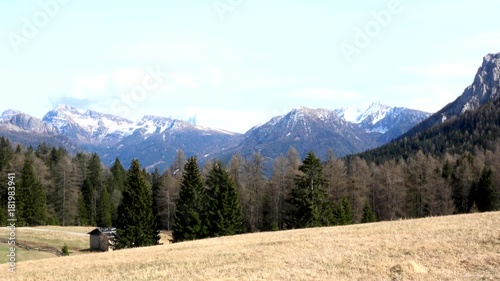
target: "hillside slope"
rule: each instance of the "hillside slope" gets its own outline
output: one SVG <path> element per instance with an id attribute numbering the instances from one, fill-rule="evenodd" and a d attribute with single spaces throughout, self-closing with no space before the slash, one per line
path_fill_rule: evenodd
<path id="1" fill-rule="evenodd" d="M 441 217 L 350 226 L 296 230 L 283 232 L 261 233 L 211 239 L 138 249 L 125 250 L 106 253 L 24 262 L 18 264 L 18 272 L 9 279 L 7 273 L 0 275 L 4 280 L 39 280 L 95 280 L 500 280 L 500 274 L 500 213 L 496 212 L 446 217 Z M 1 265 L 0 270 L 7 272 L 7 265 Z"/>
<path id="2" fill-rule="evenodd" d="M 459 116 L 440 125 L 435 126 L 422 132 L 417 133 L 412 137 L 405 137 L 394 141 L 381 147 L 359 154 L 360 157 L 368 161 L 374 161 L 378 163 L 395 158 L 406 158 L 411 155 L 415 154 L 420 150 L 426 154 L 430 154 L 434 156 L 441 156 L 446 153 L 454 154 L 455 153 L 473 152 L 474 148 L 487 149 L 493 149 L 500 139 L 500 98 L 483 105 L 474 111 L 468 111 Z"/>
<path id="3" fill-rule="evenodd" d="M 452 102 L 447 105 L 439 111 L 407 132 L 401 137 L 410 137 L 442 123 L 448 120 L 456 118 L 466 112 L 478 109 L 479 107 L 500 97 L 500 53 L 490 54 L 484 56 L 482 66 L 479 68 L 472 84 L 465 89 L 462 95 Z"/>

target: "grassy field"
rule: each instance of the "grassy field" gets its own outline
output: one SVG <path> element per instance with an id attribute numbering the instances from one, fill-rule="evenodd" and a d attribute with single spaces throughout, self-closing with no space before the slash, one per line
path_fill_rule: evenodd
<path id="1" fill-rule="evenodd" d="M 70 250 L 75 252 L 79 250 L 89 248 L 89 240 L 88 235 L 83 235 L 95 228 L 90 227 L 69 227 L 47 226 L 41 226 L 43 227 L 25 228 L 16 228 L 16 240 L 23 243 L 33 246 L 62 248 L 65 242 L 67 244 Z M 0 237 L 8 237 L 9 231 L 7 228 L 0 228 Z"/>
<path id="2" fill-rule="evenodd" d="M 165 245 L 156 247 L 20 262 L 14 275 L 2 274 L 2 280 L 227 280 L 500 280 L 500 212 L 388 222 L 371 224 L 252 234 Z M 7 265 L 0 265 L 0 272 L 7 272 Z"/>
<path id="3" fill-rule="evenodd" d="M 52 258 L 56 255 L 49 253 L 37 251 L 29 251 L 22 249 L 18 248 L 17 250 L 16 248 L 16 260 L 20 262 L 21 261 L 35 260 L 42 259 Z M 7 262 L 9 258 L 8 259 L 7 254 L 9 254 L 9 250 L 11 246 L 5 243 L 0 243 L 0 263 L 3 264 Z"/>

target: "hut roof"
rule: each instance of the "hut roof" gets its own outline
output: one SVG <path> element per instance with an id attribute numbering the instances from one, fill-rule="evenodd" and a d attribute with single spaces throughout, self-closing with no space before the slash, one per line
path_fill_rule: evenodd
<path id="1" fill-rule="evenodd" d="M 109 238 L 115 238 L 116 236 L 116 228 L 110 227 L 107 228 L 99 227 L 88 233 L 90 235 L 98 235 L 103 234 L 107 236 Z"/>

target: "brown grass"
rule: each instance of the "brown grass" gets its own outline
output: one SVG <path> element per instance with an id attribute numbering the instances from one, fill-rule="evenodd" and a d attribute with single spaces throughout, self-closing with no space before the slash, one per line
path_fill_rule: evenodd
<path id="1" fill-rule="evenodd" d="M 16 252 L 16 260 L 19 261 L 23 261 L 34 260 L 52 258 L 57 256 L 55 255 L 50 253 L 39 251 L 28 251 L 17 247 Z M 5 243 L 0 243 L 0 263 L 2 264 L 6 263 L 9 259 L 8 254 L 9 254 L 9 250 L 11 246 Z"/>
<path id="2" fill-rule="evenodd" d="M 500 212 L 492 213 L 465 215 L 379 223 L 373 224 L 299 230 L 280 232 L 252 234 L 165 245 L 155 247 L 32 261 L 20 262 L 14 275 L 2 274 L 3 280 L 69 280 L 500 280 Z M 7 272 L 7 265 L 1 265 L 0 272 Z"/>
<path id="3" fill-rule="evenodd" d="M 77 235 L 67 232 L 73 232 L 82 234 L 88 232 L 94 228 L 86 227 L 69 227 L 69 228 L 52 226 L 35 227 L 39 230 L 34 230 L 30 228 L 16 228 L 16 240 L 31 246 L 44 247 L 52 247 L 60 249 L 66 243 L 71 251 L 76 251 L 89 248 L 89 236 Z M 0 237 L 8 237 L 9 230 L 6 228 L 0 228 Z M 48 230 L 50 231 L 43 231 Z"/>

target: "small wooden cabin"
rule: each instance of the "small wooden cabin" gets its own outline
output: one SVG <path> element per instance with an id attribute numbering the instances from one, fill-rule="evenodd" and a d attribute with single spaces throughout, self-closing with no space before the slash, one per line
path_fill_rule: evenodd
<path id="1" fill-rule="evenodd" d="M 108 251 L 112 248 L 114 241 L 116 237 L 116 228 L 108 227 L 110 228 L 103 228 L 99 227 L 88 233 L 90 236 L 90 250 L 93 251 L 104 251 L 102 252 Z"/>

